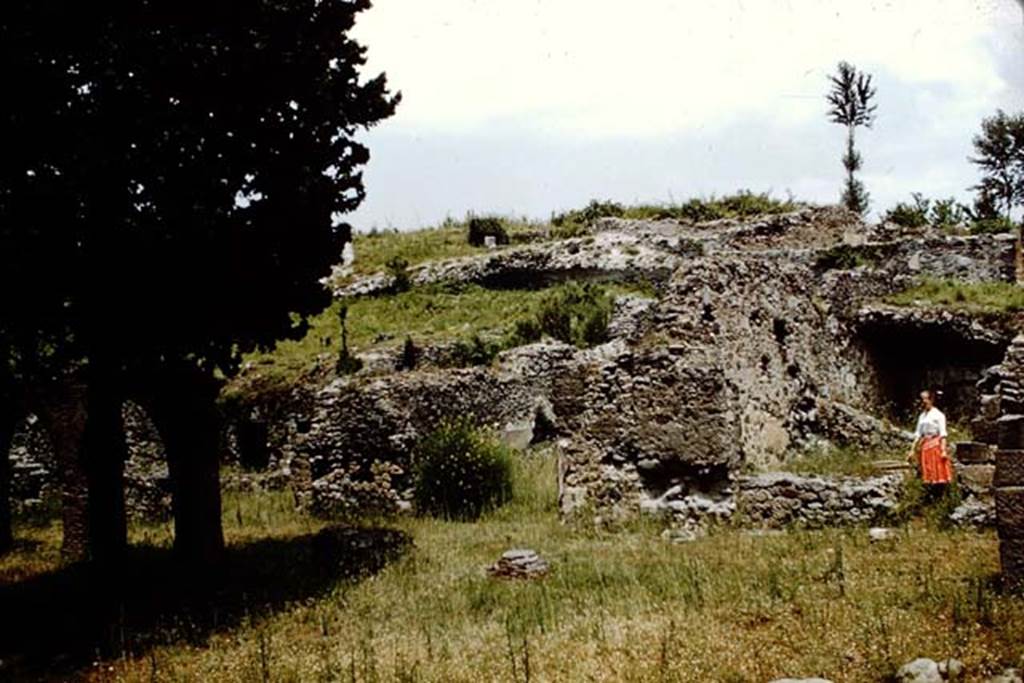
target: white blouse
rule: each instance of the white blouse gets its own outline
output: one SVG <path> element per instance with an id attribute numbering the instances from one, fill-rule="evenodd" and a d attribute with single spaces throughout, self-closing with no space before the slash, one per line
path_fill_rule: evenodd
<path id="1" fill-rule="evenodd" d="M 944 414 L 936 408 L 932 406 L 929 410 L 922 412 L 918 418 L 915 434 L 917 437 L 936 436 L 947 437 L 946 419 Z"/>

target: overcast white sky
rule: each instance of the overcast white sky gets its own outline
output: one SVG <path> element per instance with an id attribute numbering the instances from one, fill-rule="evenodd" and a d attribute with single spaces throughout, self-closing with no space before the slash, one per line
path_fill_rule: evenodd
<path id="1" fill-rule="evenodd" d="M 474 211 L 543 217 L 598 197 L 623 202 L 677 200 L 746 188 L 818 202 L 836 202 L 841 184 L 843 131 L 824 117 L 827 76 L 841 58 L 876 76 L 879 111 L 874 129 L 859 132 L 865 181 L 876 209 L 883 209 L 913 192 L 968 199 L 977 174 L 967 159 L 980 119 L 998 109 L 1024 110 L 1024 23 L 1019 0 L 632 0 L 379 0 L 361 16 L 354 35 L 370 50 L 367 74 L 386 71 L 393 89 L 404 93 L 397 115 L 363 136 L 373 155 L 365 174 L 368 200 L 349 220 L 359 231 L 375 227 L 415 228 Z"/>

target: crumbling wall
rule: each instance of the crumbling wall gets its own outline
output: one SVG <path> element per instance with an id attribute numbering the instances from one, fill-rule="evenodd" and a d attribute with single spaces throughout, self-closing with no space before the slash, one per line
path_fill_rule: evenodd
<path id="1" fill-rule="evenodd" d="M 822 400 L 862 409 L 870 406 L 878 394 L 865 352 L 855 344 L 848 325 L 819 293 L 813 268 L 784 257 L 759 254 L 751 257 L 735 256 L 701 260 L 675 274 L 660 302 L 651 309 L 635 343 L 642 345 L 677 344 L 689 364 L 718 368 L 730 390 L 744 460 L 756 465 L 778 462 L 799 436 L 797 422 L 802 430 L 813 430 L 815 425 L 804 418 Z"/>
<path id="2" fill-rule="evenodd" d="M 778 527 L 793 525 L 816 527 L 855 524 L 871 524 L 885 521 L 897 509 L 903 480 L 902 475 L 890 475 L 866 478 L 840 477 L 801 476 L 783 472 L 741 477 L 737 483 L 737 509 L 744 522 L 755 526 Z"/>
<path id="3" fill-rule="evenodd" d="M 341 378 L 317 393 L 309 431 L 294 444 L 299 457 L 293 468 L 297 489 L 308 507 L 322 514 L 336 514 L 361 509 L 396 510 L 409 496 L 411 455 L 417 440 L 437 427 L 443 419 L 471 416 L 482 426 L 516 439 L 519 431 L 531 428 L 538 412 L 545 409 L 545 398 L 528 378 L 504 373 L 493 367 L 409 372 L 368 379 Z"/>
<path id="4" fill-rule="evenodd" d="M 564 446 L 559 506 L 566 516 L 589 510 L 605 519 L 634 515 L 646 499 L 668 495 L 679 500 L 698 492 L 710 494 L 728 483 L 729 473 L 741 462 L 740 434 L 729 385 L 720 369 L 687 362 L 683 347 L 636 349 L 622 345 L 611 349 L 608 356 L 587 358 L 555 379 L 552 395 L 553 410 L 568 438 Z"/>
<path id="5" fill-rule="evenodd" d="M 124 476 L 127 514 L 133 519 L 167 519 L 171 510 L 171 488 L 162 446 L 153 423 L 137 404 L 127 402 L 122 411 L 128 455 Z M 14 511 L 21 513 L 31 513 L 58 504 L 60 493 L 60 479 L 56 461 L 48 435 L 40 420 L 35 415 L 29 415 L 16 430 L 9 456 L 12 461 L 12 500 Z"/>

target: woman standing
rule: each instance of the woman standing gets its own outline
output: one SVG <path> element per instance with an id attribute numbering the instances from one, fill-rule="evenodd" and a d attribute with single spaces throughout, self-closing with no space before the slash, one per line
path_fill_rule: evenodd
<path id="1" fill-rule="evenodd" d="M 930 485 L 948 485 L 952 480 L 952 468 L 947 446 L 947 431 L 945 415 L 935 407 L 935 395 L 931 390 L 921 391 L 920 398 L 921 412 L 918 418 L 915 433 L 915 440 L 910 455 L 910 459 L 917 462 L 924 483 Z"/>

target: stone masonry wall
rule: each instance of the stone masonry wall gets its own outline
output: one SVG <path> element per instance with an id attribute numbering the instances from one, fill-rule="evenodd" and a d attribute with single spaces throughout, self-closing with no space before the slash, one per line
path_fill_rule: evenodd
<path id="1" fill-rule="evenodd" d="M 744 521 L 757 526 L 778 527 L 793 525 L 816 527 L 855 524 L 870 524 L 882 522 L 897 509 L 902 482 L 902 475 L 889 475 L 862 479 L 849 477 L 842 478 L 804 477 L 782 472 L 742 477 L 738 480 L 737 509 Z"/>

